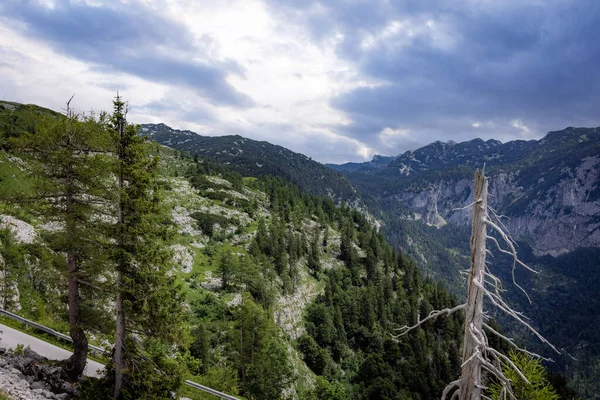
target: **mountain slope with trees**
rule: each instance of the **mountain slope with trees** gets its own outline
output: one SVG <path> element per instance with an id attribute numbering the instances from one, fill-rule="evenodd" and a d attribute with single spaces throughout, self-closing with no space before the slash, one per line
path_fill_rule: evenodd
<path id="1" fill-rule="evenodd" d="M 507 142 L 475 140 L 461 143 L 439 142 L 399 155 L 384 168 L 364 168 L 343 173 L 361 190 L 370 210 L 383 224 L 382 229 L 390 243 L 411 255 L 427 275 L 443 280 L 453 293 L 460 293 L 463 283 L 460 272 L 468 267 L 469 259 L 470 214 L 464 207 L 472 202 L 471 172 L 485 162 L 490 181 L 490 203 L 499 215 L 504 215 L 503 221 L 519 244 L 518 252 L 527 264 L 543 272 L 539 275 L 522 276 L 521 282 L 529 288 L 534 305 L 516 292 L 508 295 L 528 315 L 536 315 L 536 327 L 547 337 L 577 360 L 567 356 L 553 367 L 570 373 L 585 398 L 591 398 L 599 391 L 597 361 L 600 357 L 597 347 L 600 339 L 596 329 L 587 330 L 587 325 L 597 326 L 596 300 L 599 281 L 595 272 L 588 267 L 600 254 L 600 128 L 567 128 L 560 131 L 550 132 L 541 140 Z M 496 254 L 505 272 L 511 262 Z M 509 274 L 501 277 L 511 279 Z"/>
<path id="2" fill-rule="evenodd" d="M 115 342 L 118 293 L 125 294 L 124 310 L 129 313 L 125 342 L 127 368 L 122 370 L 125 382 L 119 398 L 167 398 L 185 377 L 237 396 L 260 399 L 403 398 L 410 399 L 437 399 L 444 385 L 458 374 L 462 316 L 428 324 L 419 334 L 398 342 L 391 338 L 398 326 L 413 323 L 436 307 L 452 306 L 454 301 L 441 284 L 423 279 L 414 261 L 395 251 L 362 213 L 345 205 L 337 206 L 331 197 L 314 197 L 278 176 L 245 177 L 223 165 L 132 138 L 138 149 L 130 154 L 131 172 L 120 169 L 119 131 L 119 107 L 110 119 L 106 114 L 87 117 L 48 115 L 33 124 L 33 129 L 2 141 L 6 145 L 0 154 L 1 221 L 3 273 L 2 280 L 4 307 L 65 333 L 73 324 L 85 333 L 86 340 L 112 349 Z M 52 132 L 78 138 L 89 129 L 95 140 L 108 139 L 108 149 L 95 145 L 73 147 L 69 141 L 63 148 L 82 152 L 78 159 L 63 158 L 53 169 L 35 158 L 30 145 Z M 53 203 L 45 199 L 54 192 L 43 190 L 32 172 L 39 167 L 51 175 L 41 181 L 55 188 L 54 173 L 73 169 L 75 161 L 96 177 L 93 184 L 82 180 Z M 82 395 L 96 399 L 113 397 L 115 382 L 115 355 L 105 378 L 82 387 Z M 179 337 L 163 335 L 159 329 L 173 310 L 172 306 L 183 306 Z M 67 313 L 68 296 L 63 294 L 77 282 L 80 320 L 73 323 Z M 120 228 L 119 210 L 142 210 L 132 206 L 169 210 L 167 214 L 135 211 L 134 223 Z M 68 196 L 72 196 L 78 213 L 72 221 L 54 217 L 52 206 L 64 211 Z M 135 181 L 119 189 L 119 175 L 135 174 Z M 82 155 L 104 161 L 110 168 L 91 169 L 96 164 Z M 130 230 L 141 243 L 113 234 Z M 79 266 L 70 270 L 68 255 L 72 248 Z M 181 391 L 189 398 L 204 398 L 187 387 Z M 133 258 L 143 254 L 152 256 L 139 261 Z M 120 267 L 123 258 L 132 264 Z"/>

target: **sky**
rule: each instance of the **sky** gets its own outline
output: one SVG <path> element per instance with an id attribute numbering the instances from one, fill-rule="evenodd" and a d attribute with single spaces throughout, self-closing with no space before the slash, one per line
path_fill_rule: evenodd
<path id="1" fill-rule="evenodd" d="M 73 106 L 80 111 L 110 110 L 117 90 L 129 104 L 129 121 L 137 123 L 164 123 L 176 129 L 188 129 L 205 136 L 234 134 L 278 144 L 322 162 L 367 161 L 375 154 L 397 155 L 438 140 L 458 142 L 475 138 L 508 140 L 541 138 L 546 132 L 572 126 L 600 126 L 600 0 L 409 0 L 0 0 L 0 99 L 36 104 L 60 111 L 73 94 Z"/>

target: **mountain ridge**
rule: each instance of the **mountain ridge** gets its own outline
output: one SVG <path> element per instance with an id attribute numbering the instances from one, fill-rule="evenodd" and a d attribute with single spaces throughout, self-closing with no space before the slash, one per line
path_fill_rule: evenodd
<path id="1" fill-rule="evenodd" d="M 163 123 L 158 124 L 141 124 L 141 134 L 147 136 L 161 144 L 205 158 L 229 165 L 231 169 L 245 176 L 255 176 L 272 175 L 281 176 L 291 181 L 313 195 L 330 196 L 337 201 L 346 201 L 358 206 L 360 196 L 348 180 L 340 173 L 329 168 L 305 155 L 294 152 L 284 147 L 264 141 L 258 141 L 237 135 L 213 136 L 203 136 L 191 131 L 174 129 Z"/>

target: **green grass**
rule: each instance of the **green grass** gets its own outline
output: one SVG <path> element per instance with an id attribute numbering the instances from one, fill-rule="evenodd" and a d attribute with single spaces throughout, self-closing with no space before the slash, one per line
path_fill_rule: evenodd
<path id="1" fill-rule="evenodd" d="M 250 234 L 256 232 L 258 228 L 259 222 L 259 220 L 258 219 L 254 219 L 251 223 L 245 226 L 244 229 L 245 233 L 249 233 Z"/>
<path id="2" fill-rule="evenodd" d="M 0 400 L 11 400 L 11 398 L 2 390 L 0 390 Z"/>
<path id="3" fill-rule="evenodd" d="M 258 181 L 258 178 L 256 177 L 243 177 L 242 180 L 244 184 L 250 186 L 254 183 Z"/>
<path id="4" fill-rule="evenodd" d="M 7 153 L 1 150 L 0 155 L 0 193 L 7 197 L 12 197 L 19 194 L 28 195 L 33 195 L 33 181 L 28 176 L 26 172 L 21 170 L 16 162 L 9 160 Z"/>
<path id="5" fill-rule="evenodd" d="M 194 257 L 194 261 L 191 274 L 196 273 L 203 277 L 209 271 L 214 271 L 215 267 L 212 261 L 211 257 L 205 254 L 204 249 L 194 248 L 195 253 Z"/>

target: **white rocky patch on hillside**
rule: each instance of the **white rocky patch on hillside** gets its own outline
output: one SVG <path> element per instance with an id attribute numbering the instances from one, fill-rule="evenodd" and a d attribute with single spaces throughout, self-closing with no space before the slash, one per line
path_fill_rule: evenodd
<path id="1" fill-rule="evenodd" d="M 202 231 L 196 228 L 196 221 L 190 216 L 190 212 L 185 208 L 180 206 L 176 206 L 172 211 L 171 214 L 175 223 L 177 224 L 179 233 L 184 234 L 188 234 L 194 236 L 202 236 Z"/>
<path id="2" fill-rule="evenodd" d="M 227 208 L 216 204 L 212 205 L 199 207 L 196 211 L 199 211 L 212 214 L 219 215 L 229 219 L 236 217 L 241 224 L 245 225 L 249 224 L 253 221 L 247 213 L 234 209 Z"/>
<path id="3" fill-rule="evenodd" d="M 17 242 L 28 244 L 33 244 L 37 237 L 37 234 L 34 227 L 27 223 L 12 216 L 4 215 L 0 215 L 0 228 L 6 228 L 10 229 L 14 236 Z"/>
<path id="4" fill-rule="evenodd" d="M 8 156 L 7 159 L 10 163 L 12 163 L 18 167 L 21 171 L 26 171 L 27 167 L 27 165 L 21 158 L 14 156 Z"/>
<path id="5" fill-rule="evenodd" d="M 265 193 L 261 192 L 254 191 L 248 188 L 249 187 L 244 187 L 243 186 L 242 191 L 244 195 L 250 198 L 253 198 L 260 202 L 265 203 L 264 205 L 268 205 L 268 197 Z"/>
<path id="6" fill-rule="evenodd" d="M 173 261 L 177 264 L 179 268 L 183 273 L 187 273 L 191 272 L 193 264 L 193 254 L 184 246 L 180 244 L 170 246 L 174 253 Z"/>
<path id="7" fill-rule="evenodd" d="M 201 286 L 208 290 L 214 291 L 222 287 L 222 282 L 221 278 L 213 276 L 211 271 L 206 271 L 205 276 L 202 282 L 201 281 Z"/>
<path id="8" fill-rule="evenodd" d="M 274 314 L 274 319 L 276 324 L 293 339 L 298 339 L 304 333 L 305 329 L 303 323 L 303 316 L 304 310 L 322 290 L 319 286 L 317 281 L 308 275 L 306 268 L 300 268 L 299 279 L 300 283 L 296 288 L 295 292 L 291 295 L 280 296 L 278 300 L 278 304 Z"/>
<path id="9" fill-rule="evenodd" d="M 248 197 L 238 192 L 233 190 L 222 189 L 219 191 L 228 194 L 232 197 L 249 201 Z"/>
<path id="10" fill-rule="evenodd" d="M 208 176 L 208 174 L 205 178 L 211 182 L 215 184 L 228 187 L 232 187 L 232 183 L 222 178 L 214 176 Z"/>
<path id="11" fill-rule="evenodd" d="M 193 188 L 188 180 L 184 178 L 172 178 L 168 180 L 171 189 L 168 193 L 167 201 L 176 204 L 180 206 L 191 207 L 197 206 L 209 203 L 209 200 L 198 195 L 198 191 L 194 188 Z"/>
<path id="12" fill-rule="evenodd" d="M 63 231 L 64 229 L 64 223 L 62 223 L 58 221 L 50 221 L 45 223 L 38 226 L 39 229 L 44 230 L 50 232 L 56 232 Z"/>
<path id="13" fill-rule="evenodd" d="M 233 298 L 226 303 L 228 307 L 232 308 L 242 304 L 242 295 L 239 293 L 234 293 Z"/>

